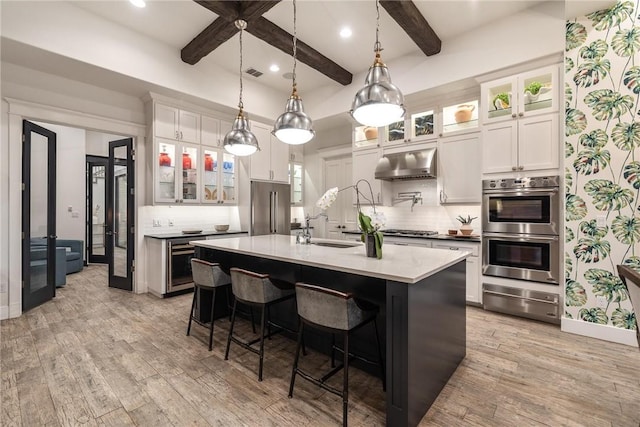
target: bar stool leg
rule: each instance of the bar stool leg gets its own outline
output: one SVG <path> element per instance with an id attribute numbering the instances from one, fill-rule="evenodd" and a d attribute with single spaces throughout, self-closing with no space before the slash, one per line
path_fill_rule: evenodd
<path id="1" fill-rule="evenodd" d="M 335 366 L 335 335 L 333 332 L 331 335 L 331 367 L 334 368 Z"/>
<path id="2" fill-rule="evenodd" d="M 231 286 L 227 286 L 226 289 L 226 293 L 227 307 L 229 311 L 229 315 L 228 317 L 229 321 L 231 321 L 232 307 L 230 302 L 230 298 L 229 293 L 230 295 L 231 289 L 230 291 Z"/>
<path id="3" fill-rule="evenodd" d="M 264 341 L 265 323 L 266 313 L 267 309 L 265 304 L 262 307 L 261 319 L 260 332 L 260 339 L 259 362 L 259 366 L 258 381 L 262 381 L 263 366 L 264 352 Z"/>
<path id="4" fill-rule="evenodd" d="M 197 286 L 194 288 L 194 292 L 189 319 L 188 326 L 186 335 L 189 336 L 192 322 L 193 314 L 195 308 L 196 300 L 196 292 L 197 294 L 199 288 Z"/>
<path id="5" fill-rule="evenodd" d="M 224 360 L 228 360 L 229 350 L 230 350 L 230 346 L 235 320 L 237 304 L 237 300 L 234 300 L 234 304 L 233 306 L 231 322 L 228 336 L 227 341 L 227 343 Z"/>
<path id="6" fill-rule="evenodd" d="M 343 427 L 347 427 L 348 401 L 348 368 L 349 362 L 348 335 L 348 331 L 344 331 L 344 343 L 343 366 L 344 366 L 343 371 L 344 371 L 343 382 Z"/>
<path id="7" fill-rule="evenodd" d="M 271 340 L 271 328 L 270 311 L 269 306 L 266 307 L 267 313 L 267 331 L 268 339 Z"/>
<path id="8" fill-rule="evenodd" d="M 296 352 L 293 365 L 290 385 L 288 397 L 292 399 L 295 379 L 297 373 L 300 351 L 303 339 L 303 331 L 304 323 L 299 319 L 299 329 L 297 343 Z"/>
<path id="9" fill-rule="evenodd" d="M 378 355 L 381 372 L 382 378 L 383 391 L 386 391 L 386 376 L 384 363 L 382 358 L 382 354 L 380 340 L 378 332 L 377 321 L 375 317 L 373 321 L 375 332 L 375 333 L 377 344 Z"/>
<path id="10" fill-rule="evenodd" d="M 255 335 L 256 332 L 254 317 L 253 308 L 251 306 L 249 307 L 251 319 L 252 330 Z"/>
<path id="11" fill-rule="evenodd" d="M 212 289 L 211 316 L 210 320 L 209 347 L 209 351 L 213 350 L 212 349 L 213 341 L 214 317 L 214 311 L 215 303 L 216 289 L 214 286 Z"/>

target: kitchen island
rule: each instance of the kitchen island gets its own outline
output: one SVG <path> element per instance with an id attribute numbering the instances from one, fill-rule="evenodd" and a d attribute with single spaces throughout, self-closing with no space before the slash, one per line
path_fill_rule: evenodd
<path id="1" fill-rule="evenodd" d="M 386 422 L 388 426 L 414 426 L 418 424 L 464 357 L 466 352 L 465 263 L 468 253 L 443 250 L 388 245 L 383 247 L 383 256 L 381 260 L 366 257 L 364 246 L 356 243 L 315 239 L 316 244 L 296 245 L 294 236 L 268 235 L 261 236 L 229 238 L 210 241 L 192 241 L 198 257 L 220 263 L 223 268 L 238 267 L 270 275 L 275 280 L 315 284 L 355 294 L 380 306 L 379 325 L 384 325 L 382 340 L 386 362 Z M 375 337 L 363 333 L 353 344 L 354 352 L 374 353 Z M 289 310 L 289 326 L 297 326 L 293 303 Z M 332 247 L 333 242 L 347 247 Z"/>

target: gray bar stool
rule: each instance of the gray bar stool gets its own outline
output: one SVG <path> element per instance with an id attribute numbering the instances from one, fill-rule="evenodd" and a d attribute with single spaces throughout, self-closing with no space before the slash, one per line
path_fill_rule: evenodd
<path id="1" fill-rule="evenodd" d="M 192 320 L 202 326 L 209 326 L 209 351 L 212 351 L 213 340 L 214 318 L 214 313 L 216 290 L 218 287 L 230 284 L 231 280 L 230 276 L 223 271 L 218 263 L 212 263 L 198 259 L 192 257 L 191 262 L 191 266 L 194 284 L 194 291 L 187 331 L 186 336 L 190 335 Z M 194 311 L 196 307 L 196 299 L 201 289 L 212 290 L 211 313 L 211 320 L 209 325 L 202 322 L 195 316 Z"/>
<path id="2" fill-rule="evenodd" d="M 342 397 L 343 401 L 343 426 L 347 426 L 348 400 L 348 368 L 350 359 L 358 359 L 371 364 L 377 363 L 349 352 L 349 333 L 368 323 L 373 322 L 375 330 L 378 354 L 378 363 L 381 371 L 383 388 L 385 391 L 385 372 L 377 326 L 376 317 L 379 310 L 378 306 L 355 298 L 353 294 L 302 283 L 296 283 L 296 297 L 298 314 L 301 320 L 298 333 L 298 339 L 288 396 L 292 398 L 296 374 L 303 378 L 332 393 Z M 343 335 L 343 349 L 337 348 L 332 340 L 332 369 L 320 378 L 315 378 L 298 368 L 300 349 L 303 338 L 304 325 L 332 333 L 332 338 L 338 333 Z M 341 391 L 325 383 L 329 378 L 344 368 L 343 387 Z M 335 350 L 341 351 L 343 355 L 343 361 L 341 365 L 334 367 L 333 356 Z"/>
<path id="3" fill-rule="evenodd" d="M 230 268 L 232 290 L 235 298 L 225 354 L 225 360 L 228 360 L 231 341 L 260 356 L 259 361 L 258 380 L 262 381 L 264 350 L 264 338 L 269 337 L 284 330 L 294 333 L 296 332 L 272 322 L 267 317 L 269 306 L 295 297 L 295 290 L 293 284 L 282 283 L 272 281 L 268 274 L 260 274 L 238 268 Z M 233 332 L 238 302 L 251 306 L 261 307 L 260 337 L 251 341 L 245 342 L 233 336 Z M 251 346 L 258 342 L 260 343 L 258 350 Z M 269 330 L 265 336 L 265 325 Z M 271 325 L 278 329 L 271 331 Z"/>

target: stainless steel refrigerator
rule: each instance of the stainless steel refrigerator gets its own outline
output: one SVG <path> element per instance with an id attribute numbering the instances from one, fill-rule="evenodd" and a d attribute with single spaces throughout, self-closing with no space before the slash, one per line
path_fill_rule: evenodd
<path id="1" fill-rule="evenodd" d="M 290 184 L 273 183 L 256 181 L 251 181 L 250 222 L 251 220 L 250 235 L 281 234 L 286 235 L 290 235 Z"/>

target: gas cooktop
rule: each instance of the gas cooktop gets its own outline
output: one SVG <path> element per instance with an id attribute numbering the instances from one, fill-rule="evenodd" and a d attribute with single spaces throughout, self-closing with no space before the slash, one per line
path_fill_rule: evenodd
<path id="1" fill-rule="evenodd" d="M 437 235 L 438 233 L 437 231 L 421 230 L 415 230 L 393 229 L 382 230 L 383 235 L 404 236 L 428 236 Z"/>

